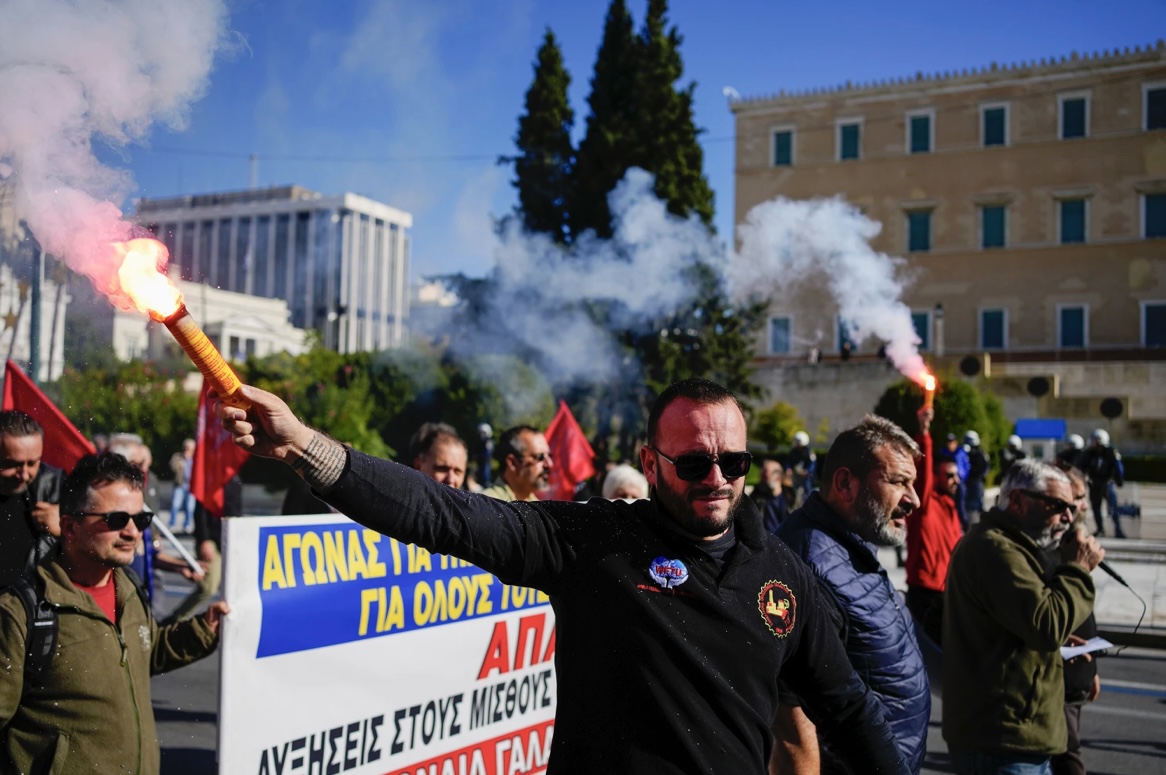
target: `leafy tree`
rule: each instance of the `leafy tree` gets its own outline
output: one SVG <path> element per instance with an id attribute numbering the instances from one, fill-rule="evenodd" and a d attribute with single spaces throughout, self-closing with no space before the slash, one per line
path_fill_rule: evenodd
<path id="1" fill-rule="evenodd" d="M 712 227 L 714 195 L 703 172 L 703 152 L 698 142 L 700 131 L 696 128 L 693 113 L 694 82 L 678 90 L 673 85 L 683 76 L 683 64 L 679 51 L 683 39 L 675 27 L 667 28 L 667 0 L 649 0 L 647 14 L 639 39 L 639 66 L 636 72 L 635 89 L 638 109 L 633 131 L 636 154 L 635 163 L 655 175 L 655 190 L 658 197 L 667 203 L 669 211 L 681 217 L 696 213 L 707 226 Z"/>
<path id="2" fill-rule="evenodd" d="M 703 377 L 716 381 L 732 391 L 744 402 L 761 397 L 761 389 L 752 380 L 753 334 L 763 322 L 766 306 L 760 303 L 741 310 L 733 309 L 716 286 L 711 267 L 701 266 L 695 269 L 702 292 L 689 308 L 651 326 L 648 335 L 637 342 L 636 351 L 643 363 L 645 381 L 649 390 L 648 402 L 675 381 L 691 377 Z"/>
<path id="3" fill-rule="evenodd" d="M 515 142 L 520 154 L 513 159 L 516 169 L 516 178 L 512 183 L 518 191 L 518 212 L 527 231 L 550 234 L 557 243 L 565 243 L 569 238 L 568 207 L 574 153 L 571 138 L 574 115 L 569 103 L 567 94 L 570 78 L 564 66 L 561 52 L 552 32 L 548 29 L 538 53 L 533 82 L 526 95 L 526 113 L 519 118 L 519 127 Z"/>
<path id="4" fill-rule="evenodd" d="M 183 383 L 189 370 L 161 370 L 154 363 L 135 361 L 79 370 L 67 367 L 57 382 L 44 386 L 45 392 L 85 436 L 123 432 L 139 434 L 153 453 L 156 471 L 169 477 L 167 463 L 170 453 L 180 448 L 183 439 L 194 434 L 199 396 L 185 392 Z"/>
<path id="5" fill-rule="evenodd" d="M 939 387 L 934 400 L 935 415 L 930 431 L 937 448 L 944 443 L 949 433 L 957 435 L 961 440 L 966 430 L 987 428 L 988 424 L 983 397 L 975 386 L 950 374 L 938 375 Z M 873 413 L 891 420 L 912 435 L 918 432 L 917 412 L 922 405 L 922 390 L 913 382 L 905 378 L 889 386 L 876 404 Z"/>
<path id="6" fill-rule="evenodd" d="M 1002 402 L 994 393 L 986 392 L 983 396 L 986 423 L 980 431 L 981 439 L 981 446 L 988 455 L 992 465 L 992 470 L 998 471 L 999 465 L 999 459 L 996 453 L 1007 445 L 1007 438 L 1013 432 L 1014 424 L 1006 417 Z"/>
<path id="7" fill-rule="evenodd" d="M 371 422 L 375 409 L 367 363 L 368 354 L 344 355 L 317 345 L 305 353 L 293 356 L 285 352 L 258 359 L 249 359 L 246 369 L 247 379 L 256 386 L 281 395 L 300 419 L 358 450 L 382 457 L 391 455 L 392 451 L 372 426 Z"/>
<path id="8" fill-rule="evenodd" d="M 772 454 L 780 448 L 792 445 L 793 435 L 803 428 L 804 423 L 797 410 L 793 405 L 779 400 L 770 406 L 756 411 L 753 417 L 751 435 L 755 440 L 765 444 L 767 452 Z"/>
<path id="9" fill-rule="evenodd" d="M 945 442 L 947 434 L 955 434 L 961 441 L 966 431 L 982 429 L 988 425 L 982 396 L 979 390 L 971 383 L 948 376 L 937 395 L 935 405 L 935 418 L 932 424 L 931 433 L 934 441 L 938 444 Z"/>
<path id="10" fill-rule="evenodd" d="M 603 239 L 612 236 L 612 220 L 607 197 L 629 168 L 638 164 L 633 139 L 633 128 L 637 107 L 636 82 L 640 48 L 633 32 L 633 22 L 624 0 L 612 0 L 606 15 L 603 38 L 596 59 L 588 102 L 590 110 L 586 123 L 586 131 L 577 151 L 572 190 L 573 200 L 569 208 L 571 231 L 575 239 L 590 229 Z"/>
<path id="11" fill-rule="evenodd" d="M 888 386 L 877 402 L 873 410 L 874 414 L 881 416 L 894 422 L 913 436 L 918 431 L 916 413 L 922 405 L 922 399 L 920 388 L 913 382 L 904 378 Z"/>
<path id="12" fill-rule="evenodd" d="M 830 434 L 830 421 L 828 417 L 823 416 L 820 421 L 818 428 L 813 438 L 814 444 L 820 447 L 827 446 L 832 442 L 832 438 Z"/>

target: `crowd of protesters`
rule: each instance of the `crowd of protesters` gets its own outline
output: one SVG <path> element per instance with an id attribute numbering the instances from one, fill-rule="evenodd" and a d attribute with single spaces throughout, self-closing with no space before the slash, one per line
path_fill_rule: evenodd
<path id="1" fill-rule="evenodd" d="M 503 431 L 490 451 L 495 469 L 474 474 L 469 446 L 449 424 L 425 423 L 411 439 L 404 460 L 415 476 L 346 448 L 297 423 L 277 397 L 247 387 L 255 408 L 245 417 L 226 406 L 218 409 L 225 428 L 258 454 L 281 457 L 279 440 L 298 448 L 287 460 L 298 473 L 281 509 L 288 515 L 340 511 L 401 540 L 426 540 L 418 516 L 469 527 L 460 556 L 540 588 L 565 605 L 561 618 L 589 617 L 595 609 L 560 580 L 596 574 L 591 558 L 621 520 L 634 527 L 635 541 L 665 545 L 685 558 L 698 595 L 705 594 L 699 571 L 708 562 L 712 580 L 757 554 L 764 576 L 782 568 L 781 593 L 798 600 L 800 635 L 818 651 L 793 648 L 772 590 L 758 620 L 781 647 L 758 652 L 744 629 L 750 607 L 729 605 L 712 619 L 740 622 L 721 638 L 694 635 L 709 624 L 700 618 L 649 623 L 634 606 L 628 610 L 629 643 L 606 668 L 630 694 L 622 711 L 598 720 L 594 644 L 565 639 L 560 645 L 560 704 L 553 761 L 600 767 L 656 766 L 683 754 L 704 761 L 697 770 L 794 772 L 921 771 L 932 692 L 923 653 L 942 655 L 943 729 L 957 773 L 1010 772 L 1013 765 L 1035 765 L 1033 772 L 1085 772 L 1080 755 L 1080 708 L 1100 690 L 1095 665 L 1087 655 L 1061 668 L 1060 647 L 1095 635 L 1091 572 L 1105 553 L 1082 526 L 1090 509 L 1104 534 L 1103 505 L 1122 537 L 1114 490 L 1123 480 L 1121 459 L 1104 430 L 1095 432 L 1089 446 L 1072 436 L 1054 467 L 1027 457 L 1017 436 L 1000 451 L 1001 485 L 996 507 L 984 502 L 989 460 L 974 429 L 933 449 L 930 409 L 919 411 L 916 439 L 889 421 L 870 416 L 837 437 L 821 462 L 802 431 L 787 456 L 760 459 L 758 482 L 744 498 L 743 480 L 751 465 L 742 416 L 731 393 L 698 379 L 668 389 L 655 406 L 638 463 L 606 464 L 582 492 L 598 492 L 609 505 L 567 509 L 543 500 L 556 463 L 543 430 L 526 424 Z M 33 419 L 19 411 L 0 412 L 0 587 L 0 627 L 7 683 L 0 685 L 3 755 L 18 771 L 89 772 L 97 762 L 131 762 L 131 772 L 157 773 L 158 751 L 147 690 L 123 691 L 116 653 L 81 653 L 64 638 L 46 665 L 31 664 L 32 622 L 16 588 L 31 579 L 33 591 L 81 617 L 59 615 L 59 632 L 103 626 L 150 633 L 130 655 L 130 675 L 180 667 L 213 651 L 226 602 L 216 601 L 222 573 L 221 525 L 191 494 L 192 439 L 172 456 L 168 527 L 153 521 L 161 503 L 149 448 L 135 434 L 115 433 L 68 475 L 41 462 L 45 435 Z M 664 679 L 675 689 L 669 717 L 637 735 L 620 719 L 649 709 L 634 692 Z M 182 573 L 196 586 L 161 624 L 153 618 L 154 575 L 160 569 Z M 359 484 L 371 476 L 426 504 L 416 515 L 384 515 Z M 903 606 L 876 557 L 878 546 L 906 547 L 907 595 Z M 697 722 L 691 706 L 712 702 L 724 725 L 666 747 Z M 157 534 L 194 532 L 196 564 L 174 553 Z M 638 654 L 663 638 L 677 651 L 667 662 L 647 666 Z M 236 475 L 225 487 L 226 515 L 243 515 L 242 482 Z M 502 553 L 498 521 L 520 525 L 525 544 Z M 432 487 L 476 491 L 475 478 L 494 483 L 479 494 L 450 501 Z M 1000 690 L 1039 682 L 1040 703 Z M 698 688 L 727 678 L 726 691 L 697 702 Z M 706 735 L 734 741 L 711 758 L 702 744 Z M 116 719 L 139 718 L 131 736 Z M 751 728 L 745 718 L 771 718 L 765 728 Z M 631 546 L 613 544 L 604 550 L 621 557 Z M 509 552 L 517 565 L 499 564 Z"/>

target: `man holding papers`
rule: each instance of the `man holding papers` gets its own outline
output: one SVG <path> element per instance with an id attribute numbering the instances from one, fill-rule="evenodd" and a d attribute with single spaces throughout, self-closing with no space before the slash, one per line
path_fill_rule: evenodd
<path id="1" fill-rule="evenodd" d="M 986 513 L 954 550 L 947 579 L 943 628 L 943 733 L 958 774 L 1003 773 L 1014 775 L 1048 775 L 1051 757 L 1066 751 L 1067 739 L 1064 705 L 1064 663 L 1059 649 L 1091 613 L 1096 592 L 1090 574 L 1105 555 L 1096 540 L 1072 525 L 1076 509 L 1069 479 L 1062 471 L 1034 459 L 1016 461 L 1001 485 L 998 508 Z M 1045 550 L 1059 546 L 1059 562 L 1051 572 L 1046 571 Z"/>

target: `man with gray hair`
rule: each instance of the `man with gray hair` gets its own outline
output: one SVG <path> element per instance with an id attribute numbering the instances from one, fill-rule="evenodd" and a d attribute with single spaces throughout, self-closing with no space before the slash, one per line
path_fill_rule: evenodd
<path id="1" fill-rule="evenodd" d="M 1029 457 L 1016 461 L 1002 483 L 998 507 L 986 513 L 955 548 L 947 578 L 943 632 L 943 733 L 958 774 L 977 775 L 981 773 L 1050 773 L 1050 757 L 1067 749 L 1064 703 L 1063 661 L 1058 650 L 1091 613 L 1095 592 L 1090 573 L 1105 556 L 1097 541 L 1080 528 L 1071 528 L 1076 508 L 1069 478 L 1057 468 Z M 1045 550 L 1059 546 L 1059 565 L 1047 573 Z"/>
<path id="2" fill-rule="evenodd" d="M 810 565 L 827 594 L 822 597 L 838 605 L 830 612 L 842 636 L 850 663 L 869 685 L 894 732 L 899 750 L 912 772 L 919 772 L 923 763 L 931 701 L 928 681 L 912 619 L 877 558 L 878 546 L 902 546 L 906 537 L 906 519 L 921 503 L 914 487 L 919 446 L 898 425 L 884 418 L 868 414 L 858 425 L 838 435 L 826 456 L 820 490 L 779 526 L 776 534 Z M 798 697 L 783 695 L 774 726 L 777 743 L 773 763 L 778 772 L 818 772 L 845 772 L 830 749 L 819 750 L 813 723 L 824 723 L 802 713 Z"/>

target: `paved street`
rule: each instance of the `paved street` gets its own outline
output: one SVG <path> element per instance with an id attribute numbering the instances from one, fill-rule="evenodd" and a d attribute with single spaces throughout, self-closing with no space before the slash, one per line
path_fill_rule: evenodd
<path id="1" fill-rule="evenodd" d="M 1083 749 L 1088 772 L 1092 775 L 1158 775 L 1166 772 L 1166 651 L 1130 648 L 1100 659 L 1099 668 L 1102 678 L 1102 691 L 1097 701 L 1085 707 L 1082 716 Z M 933 706 L 924 773 L 952 773 L 946 749 L 940 731 L 942 705 L 937 696 Z"/>

